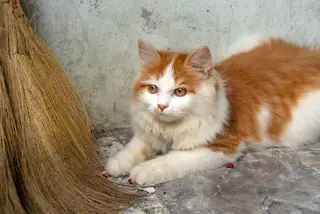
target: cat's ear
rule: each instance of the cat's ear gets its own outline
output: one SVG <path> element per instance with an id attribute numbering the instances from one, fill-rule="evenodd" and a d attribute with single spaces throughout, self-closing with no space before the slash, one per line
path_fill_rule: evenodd
<path id="1" fill-rule="evenodd" d="M 207 46 L 203 46 L 190 53 L 185 62 L 185 65 L 193 71 L 202 72 L 206 74 L 212 67 L 212 58 L 211 53 L 208 47 Z"/>
<path id="2" fill-rule="evenodd" d="M 140 40 L 138 42 L 139 54 L 142 65 L 142 66 L 146 66 L 156 62 L 159 60 L 160 60 L 160 56 L 156 49 L 150 44 L 144 41 Z"/>

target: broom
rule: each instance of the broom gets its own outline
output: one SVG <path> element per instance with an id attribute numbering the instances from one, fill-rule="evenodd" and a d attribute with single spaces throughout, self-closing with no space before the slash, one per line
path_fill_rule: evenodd
<path id="1" fill-rule="evenodd" d="M 17 194 L 17 191 L 13 177 L 13 169 L 12 160 L 9 160 L 9 156 L 13 157 L 17 155 L 9 154 L 17 151 L 16 146 L 19 141 L 16 137 L 16 129 L 8 95 L 6 92 L 6 88 L 3 73 L 3 71 L 0 66 L 0 165 L 0 180 L 0 194 L 1 201 L 0 206 L 2 210 L 1 214 L 2 213 L 14 213 L 19 214 L 25 213 L 19 198 Z"/>
<path id="2" fill-rule="evenodd" d="M 100 156 L 92 135 L 91 126 L 79 93 L 47 46 L 35 35 L 17 1 L 8 0 L 0 4 L 0 134 L 1 184 L 0 191 L 1 201 L 0 205 L 4 213 L 112 213 L 118 212 L 135 199 L 136 195 L 132 193 L 126 193 L 123 189 L 119 189 L 102 177 L 97 169 Z"/>

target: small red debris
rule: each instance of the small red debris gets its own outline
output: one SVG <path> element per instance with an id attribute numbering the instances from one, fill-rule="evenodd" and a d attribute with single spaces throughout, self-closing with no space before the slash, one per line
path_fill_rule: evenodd
<path id="1" fill-rule="evenodd" d="M 234 164 L 230 162 L 231 163 L 227 163 L 226 166 L 225 164 L 226 168 L 234 168 Z"/>
<path id="2" fill-rule="evenodd" d="M 101 165 L 98 169 L 103 172 L 104 170 L 105 172 L 105 168 L 102 166 Z"/>
<path id="3" fill-rule="evenodd" d="M 104 173 L 101 174 L 101 175 L 107 178 L 109 177 L 108 174 Z"/>
<path id="4" fill-rule="evenodd" d="M 129 180 L 128 178 L 128 183 L 131 184 L 133 184 L 133 180 L 130 178 Z"/>

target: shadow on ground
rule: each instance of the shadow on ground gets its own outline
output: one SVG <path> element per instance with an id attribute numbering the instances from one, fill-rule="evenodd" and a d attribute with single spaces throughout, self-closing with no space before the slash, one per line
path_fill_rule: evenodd
<path id="1" fill-rule="evenodd" d="M 283 214 L 290 213 L 295 214 L 310 213 L 320 213 L 320 144 L 318 143 L 295 150 L 284 148 L 275 148 L 264 151 L 258 151 L 245 154 L 241 159 L 237 161 L 232 169 L 224 167 L 195 175 L 191 175 L 185 178 L 163 184 L 156 188 L 156 192 L 147 196 L 142 202 L 125 211 L 125 213 L 164 213 L 183 214 L 190 213 L 194 214 L 201 213 L 224 214 L 268 214 Z M 98 143 L 103 152 L 106 161 L 108 156 L 112 155 L 117 151 L 121 149 L 126 142 L 130 139 L 131 135 L 129 129 L 117 129 L 109 132 L 101 133 L 98 137 Z M 129 185 L 126 178 L 108 178 L 112 181 L 125 185 Z"/>

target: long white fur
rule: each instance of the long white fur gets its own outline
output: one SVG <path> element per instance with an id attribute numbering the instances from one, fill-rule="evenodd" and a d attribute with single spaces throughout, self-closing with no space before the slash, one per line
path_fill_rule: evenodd
<path id="1" fill-rule="evenodd" d="M 292 120 L 289 124 L 284 133 L 281 137 L 281 144 L 288 147 L 295 148 L 301 144 L 310 143 L 314 143 L 319 140 L 320 134 L 320 90 L 316 91 L 312 91 L 308 93 L 300 99 L 299 104 L 292 112 Z"/>
<path id="2" fill-rule="evenodd" d="M 281 136 L 279 141 L 275 142 L 267 137 L 268 126 L 270 125 L 271 119 L 271 114 L 270 110 L 266 105 L 262 105 L 262 106 L 258 114 L 258 118 L 260 126 L 260 132 L 261 140 L 258 144 L 254 143 L 250 143 L 250 147 L 257 149 L 262 145 L 264 147 L 273 147 L 284 146 L 292 148 L 295 148 L 303 144 L 310 143 L 314 143 L 319 140 L 320 134 L 320 108 L 317 107 L 320 105 L 320 90 L 316 91 L 312 91 L 301 97 L 299 101 L 297 106 L 292 110 L 292 119 Z"/>
<path id="3" fill-rule="evenodd" d="M 224 89 L 217 91 L 214 86 L 216 81 L 221 81 L 218 76 L 214 77 L 203 82 L 200 90 L 194 95 L 188 94 L 183 97 L 174 97 L 172 92 L 175 88 L 173 61 L 166 69 L 163 76 L 159 80 L 149 79 L 147 83 L 156 85 L 160 88 L 159 95 L 146 92 L 139 97 L 140 102 L 131 104 L 132 125 L 134 136 L 121 152 L 110 159 L 107 165 L 107 170 L 110 175 L 117 176 L 129 173 L 132 179 L 140 185 L 147 185 L 160 183 L 179 178 L 192 173 L 214 167 L 220 167 L 223 163 L 236 160 L 244 146 L 239 147 L 239 152 L 233 155 L 227 155 L 220 152 L 215 152 L 202 146 L 215 139 L 216 134 L 223 131 L 223 126 L 228 118 L 229 106 Z M 258 116 L 262 140 L 259 145 L 269 145 L 273 143 L 280 143 L 287 146 L 296 146 L 302 143 L 316 140 L 320 131 L 320 91 L 310 93 L 301 99 L 299 104 L 293 111 L 292 121 L 281 138 L 281 142 L 273 142 L 266 137 L 267 128 L 270 122 L 271 115 L 267 105 L 263 105 Z M 243 41 L 243 49 L 238 45 L 242 42 L 237 42 L 236 49 L 240 51 L 248 50 L 264 41 L 259 37 L 255 40 L 251 39 Z M 150 151 L 149 156 L 155 152 L 161 152 L 165 154 L 145 162 L 148 157 L 140 155 L 146 150 Z M 162 114 L 153 112 L 159 103 L 169 105 Z M 252 44 L 247 43 L 252 40 Z"/>
<path id="4" fill-rule="evenodd" d="M 254 33 L 256 34 L 243 35 L 240 37 L 233 43 L 229 46 L 228 46 L 226 50 L 222 51 L 221 52 L 219 57 L 218 55 L 219 61 L 220 61 L 225 59 L 231 56 L 241 52 L 245 52 L 249 51 L 258 46 L 262 43 L 265 42 L 267 42 L 270 37 L 271 39 L 271 36 L 269 36 L 266 34 L 258 33 Z"/>
<path id="5" fill-rule="evenodd" d="M 110 159 L 107 165 L 108 173 L 114 176 L 117 176 L 129 173 L 132 179 L 139 184 L 146 185 L 154 184 L 178 178 L 190 173 L 213 166 L 217 167 L 228 161 L 234 160 L 235 156 L 226 155 L 220 152 L 214 152 L 207 147 L 197 148 L 213 140 L 218 133 L 223 131 L 223 127 L 228 118 L 228 104 L 224 89 L 216 91 L 215 82 L 220 80 L 216 76 L 203 81 L 202 85 L 196 94 L 188 94 L 182 97 L 173 96 L 173 91 L 177 86 L 174 79 L 173 61 L 167 67 L 163 75 L 159 80 L 149 79 L 147 83 L 156 85 L 159 89 L 159 94 L 152 94 L 146 91 L 139 98 L 140 102 L 131 104 L 132 125 L 134 136 L 127 146 L 114 157 Z M 159 152 L 166 153 L 171 150 L 168 154 L 153 159 L 145 162 L 141 158 L 141 153 L 134 151 L 139 149 L 140 151 L 151 148 L 153 152 Z M 157 108 L 157 104 L 165 104 L 169 106 L 161 113 L 155 113 L 154 109 Z M 133 165 L 137 166 L 130 171 Z"/>

